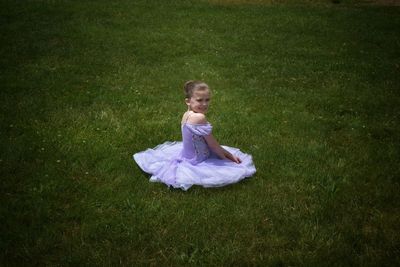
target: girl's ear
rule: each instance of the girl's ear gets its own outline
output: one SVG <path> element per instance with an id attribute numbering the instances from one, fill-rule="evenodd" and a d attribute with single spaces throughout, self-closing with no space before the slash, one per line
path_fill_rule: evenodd
<path id="1" fill-rule="evenodd" d="M 185 102 L 189 107 L 190 103 L 190 99 L 189 98 L 185 98 Z"/>

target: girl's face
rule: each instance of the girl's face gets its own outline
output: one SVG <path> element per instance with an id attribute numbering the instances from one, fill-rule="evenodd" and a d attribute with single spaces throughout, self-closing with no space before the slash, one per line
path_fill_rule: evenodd
<path id="1" fill-rule="evenodd" d="M 204 89 L 206 90 L 195 90 L 191 98 L 186 98 L 185 101 L 189 108 L 191 110 L 197 113 L 201 113 L 205 114 L 208 110 L 209 105 L 210 101 L 210 93 L 208 89 Z"/>

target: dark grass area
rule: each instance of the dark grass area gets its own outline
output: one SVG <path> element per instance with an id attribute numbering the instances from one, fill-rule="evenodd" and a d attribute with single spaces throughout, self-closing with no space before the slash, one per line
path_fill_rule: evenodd
<path id="1" fill-rule="evenodd" d="M 0 216 L 1 222 L 0 259 L 3 266 L 77 266 L 134 265 L 173 266 L 181 265 L 330 266 L 395 266 L 399 264 L 399 161 L 400 9 L 396 7 L 358 5 L 353 1 L 304 3 L 234 3 L 230 2 L 166 1 L 0 1 L 0 75 L 1 175 Z M 149 176 L 141 171 L 131 159 L 132 154 L 168 140 L 180 140 L 180 118 L 185 109 L 181 87 L 187 79 L 204 79 L 213 89 L 213 99 L 209 119 L 214 126 L 214 134 L 222 144 L 238 147 L 253 155 L 258 173 L 252 178 L 231 186 L 215 189 L 196 187 L 184 192 L 148 182 Z"/>

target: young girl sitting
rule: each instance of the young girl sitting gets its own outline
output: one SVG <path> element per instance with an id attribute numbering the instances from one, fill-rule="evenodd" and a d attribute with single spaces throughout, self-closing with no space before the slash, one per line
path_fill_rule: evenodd
<path id="1" fill-rule="evenodd" d="M 188 109 L 183 115 L 181 123 L 182 138 L 182 142 L 166 142 L 152 149 L 148 149 L 133 155 L 134 159 L 141 169 L 146 172 L 152 174 L 150 181 L 155 182 L 161 182 L 173 187 L 185 190 L 189 189 L 193 185 L 200 185 L 204 187 L 218 187 L 238 182 L 244 178 L 252 176 L 256 171 L 251 155 L 242 152 L 236 148 L 225 146 L 221 146 L 212 135 L 212 126 L 207 120 L 205 115 L 208 110 L 210 102 L 210 89 L 206 83 L 199 81 L 189 81 L 185 83 L 184 88 L 186 98 L 185 101 Z"/>

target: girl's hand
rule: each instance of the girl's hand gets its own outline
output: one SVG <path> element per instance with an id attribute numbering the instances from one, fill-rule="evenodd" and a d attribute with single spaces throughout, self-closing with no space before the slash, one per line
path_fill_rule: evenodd
<path id="1" fill-rule="evenodd" d="M 229 157 L 227 158 L 234 162 L 238 164 L 240 164 L 242 162 L 240 158 L 235 156 L 236 155 L 229 154 L 231 155 L 226 156 Z"/>

